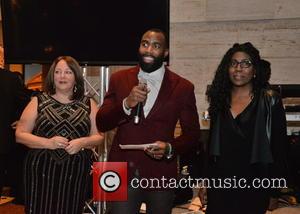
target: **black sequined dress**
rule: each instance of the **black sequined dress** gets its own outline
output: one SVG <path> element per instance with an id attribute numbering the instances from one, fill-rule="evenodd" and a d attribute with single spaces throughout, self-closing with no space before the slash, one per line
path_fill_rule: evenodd
<path id="1" fill-rule="evenodd" d="M 35 214 L 39 213 L 48 214 L 76 214 L 82 213 L 84 205 L 86 199 L 88 183 L 90 179 L 89 174 L 90 169 L 92 152 L 88 149 L 82 150 L 74 155 L 70 155 L 63 149 L 57 149 L 53 150 L 45 149 L 31 149 L 28 154 L 25 164 L 25 209 L 26 213 Z M 45 93 L 38 95 L 38 115 L 33 132 L 35 135 L 50 138 L 54 136 L 63 136 L 70 140 L 89 135 L 91 124 L 89 116 L 90 114 L 90 102 L 89 98 L 85 97 L 81 100 L 66 104 L 61 103 Z"/>

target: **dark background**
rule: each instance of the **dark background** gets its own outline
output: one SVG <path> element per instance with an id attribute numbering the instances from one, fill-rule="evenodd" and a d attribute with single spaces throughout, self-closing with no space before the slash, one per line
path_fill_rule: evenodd
<path id="1" fill-rule="evenodd" d="M 127 65 L 134 64 L 138 61 L 137 56 L 137 52 L 141 36 L 148 28 L 160 28 L 169 34 L 169 0 L 108 0 L 104 1 L 100 0 L 1 0 L 2 7 L 3 35 L 6 63 L 11 64 L 17 64 L 36 63 L 47 64 L 52 62 L 54 58 L 60 55 L 71 55 L 82 64 L 93 65 Z"/>

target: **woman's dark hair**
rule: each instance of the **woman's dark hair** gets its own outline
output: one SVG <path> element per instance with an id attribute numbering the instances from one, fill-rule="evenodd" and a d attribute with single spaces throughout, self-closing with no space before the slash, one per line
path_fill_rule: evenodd
<path id="1" fill-rule="evenodd" d="M 264 82 L 268 85 L 266 86 L 269 86 L 269 82 L 271 75 L 271 63 L 268 61 L 264 59 L 261 59 L 261 69 L 264 74 L 263 76 L 262 74 L 262 82 Z"/>
<path id="2" fill-rule="evenodd" d="M 213 80 L 211 86 L 209 86 L 206 92 L 207 97 L 209 104 L 208 110 L 211 118 L 214 118 L 218 112 L 223 111 L 230 108 L 230 102 L 231 96 L 232 84 L 229 78 L 229 65 L 233 55 L 237 52 L 243 52 L 249 55 L 255 71 L 255 77 L 252 81 L 253 85 L 253 93 L 254 95 L 259 92 L 263 88 L 267 88 L 269 85 L 268 81 L 270 76 L 271 71 L 270 67 L 270 63 L 266 61 L 262 62 L 259 52 L 249 41 L 245 43 L 241 44 L 236 43 L 226 52 L 217 69 Z"/>
<path id="3" fill-rule="evenodd" d="M 75 83 L 72 97 L 69 99 L 74 100 L 81 100 L 84 95 L 84 82 L 82 70 L 80 66 L 76 60 L 73 57 L 69 56 L 60 56 L 55 59 L 52 64 L 47 74 L 46 78 L 44 82 L 43 90 L 47 93 L 51 95 L 55 94 L 56 91 L 54 83 L 54 73 L 57 65 L 59 61 L 64 60 L 68 66 L 73 72 L 75 77 Z"/>

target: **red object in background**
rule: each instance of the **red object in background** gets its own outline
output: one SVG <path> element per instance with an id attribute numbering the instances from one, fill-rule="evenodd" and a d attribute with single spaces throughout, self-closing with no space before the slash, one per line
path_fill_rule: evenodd
<path id="1" fill-rule="evenodd" d="M 127 162 L 93 162 L 93 195 L 94 201 L 126 201 L 128 196 L 127 193 L 127 189 L 128 185 L 127 180 Z"/>

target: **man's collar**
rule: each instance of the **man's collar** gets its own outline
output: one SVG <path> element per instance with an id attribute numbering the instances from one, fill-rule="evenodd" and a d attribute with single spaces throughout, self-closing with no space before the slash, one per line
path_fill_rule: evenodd
<path id="1" fill-rule="evenodd" d="M 164 63 L 160 68 L 150 73 L 144 72 L 140 67 L 139 72 L 139 76 L 149 76 L 151 79 L 162 80 L 165 72 L 165 68 Z"/>

